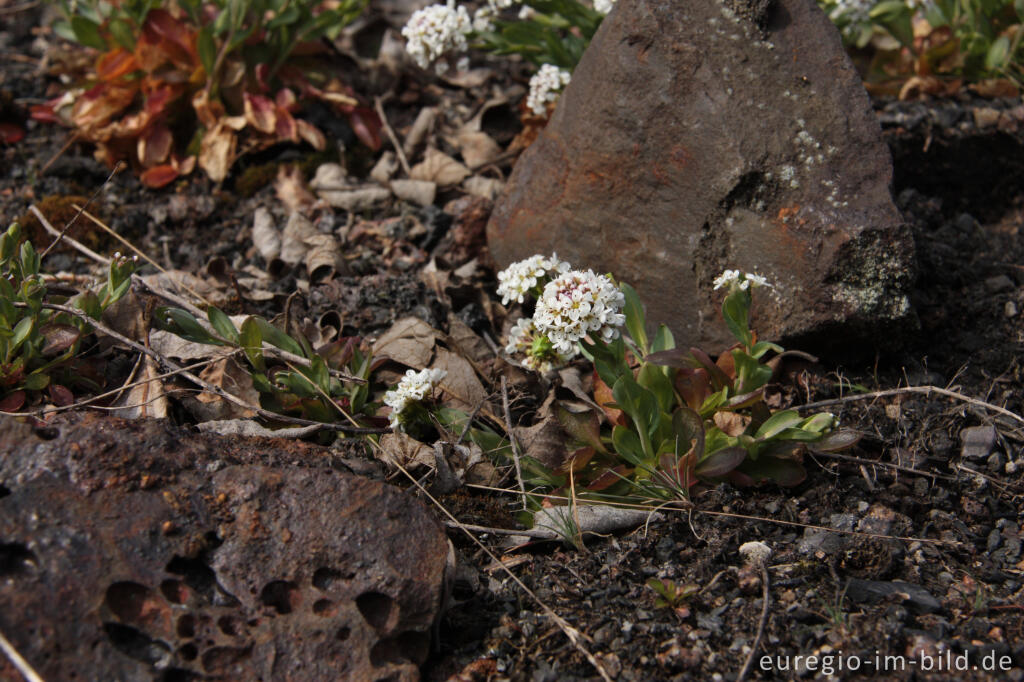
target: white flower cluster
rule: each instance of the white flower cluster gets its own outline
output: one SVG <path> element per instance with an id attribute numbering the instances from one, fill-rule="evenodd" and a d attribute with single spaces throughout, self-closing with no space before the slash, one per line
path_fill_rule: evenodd
<path id="1" fill-rule="evenodd" d="M 391 428 L 396 429 L 401 427 L 401 415 L 410 405 L 424 400 L 447 375 L 446 370 L 436 369 L 427 369 L 417 372 L 411 368 L 400 381 L 396 388 L 385 393 L 384 403 L 392 408 L 389 419 Z"/>
<path id="2" fill-rule="evenodd" d="M 436 60 L 450 52 L 465 52 L 468 48 L 467 36 L 473 29 L 472 22 L 464 6 L 455 7 L 454 0 L 449 0 L 447 5 L 435 4 L 414 12 L 402 30 L 402 34 L 406 39 L 406 51 L 420 67 L 427 68 Z"/>
<path id="3" fill-rule="evenodd" d="M 615 4 L 615 0 L 594 0 L 593 5 L 594 9 L 598 12 L 602 14 L 607 15 L 611 11 Z"/>
<path id="4" fill-rule="evenodd" d="M 550 64 L 544 64 L 531 79 L 529 85 L 529 92 L 527 98 L 527 106 L 535 115 L 542 116 L 546 115 L 548 103 L 555 102 L 564 88 L 569 84 L 571 76 L 570 72 Z"/>
<path id="5" fill-rule="evenodd" d="M 510 355 L 522 354 L 525 358 L 522 363 L 524 367 L 538 372 L 545 373 L 557 367 L 565 365 L 571 358 L 556 351 L 544 335 L 539 334 L 531 318 L 521 318 L 509 332 L 509 340 L 505 350 Z"/>
<path id="6" fill-rule="evenodd" d="M 765 277 L 752 273 L 743 274 L 738 270 L 726 270 L 714 280 L 714 290 L 736 283 L 740 290 L 746 290 L 751 287 L 756 287 L 763 286 L 770 287 L 772 286 Z"/>
<path id="7" fill-rule="evenodd" d="M 557 254 L 552 253 L 551 257 L 545 257 L 539 254 L 512 264 L 497 274 L 499 285 L 496 293 L 502 296 L 502 305 L 507 305 L 512 301 L 523 303 L 526 295 L 540 283 L 542 279 L 562 274 L 570 270 L 571 265 L 558 259 Z"/>
<path id="8" fill-rule="evenodd" d="M 870 12 L 877 3 L 878 5 L 878 0 L 835 0 L 834 6 L 829 13 L 829 17 L 833 20 L 842 19 L 851 24 L 862 24 L 870 21 Z"/>
<path id="9" fill-rule="evenodd" d="M 537 330 L 548 337 L 556 351 L 567 356 L 575 355 L 577 342 L 590 333 L 597 333 L 606 344 L 619 336 L 619 329 L 625 322 L 625 316 L 620 312 L 626 303 L 624 295 L 607 276 L 595 274 L 592 270 L 568 272 L 547 284 L 537 305 L 533 321 Z"/>

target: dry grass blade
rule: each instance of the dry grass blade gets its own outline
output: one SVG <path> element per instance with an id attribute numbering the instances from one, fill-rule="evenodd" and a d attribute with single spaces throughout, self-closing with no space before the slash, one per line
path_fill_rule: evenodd
<path id="1" fill-rule="evenodd" d="M 504 415 L 506 428 L 512 450 L 517 480 L 521 492 L 523 509 L 528 510 L 528 502 L 522 475 L 519 449 L 512 425 L 508 394 L 507 379 L 504 375 L 501 378 L 501 383 Z"/>
<path id="2" fill-rule="evenodd" d="M 839 398 L 807 403 L 794 408 L 798 410 L 812 410 L 824 407 L 852 402 L 874 399 L 904 394 L 923 394 L 927 396 L 935 394 L 956 399 L 991 411 L 1006 416 L 1024 424 L 1024 417 L 1006 409 L 978 399 L 950 390 L 931 385 L 927 386 L 911 386 L 846 396 Z"/>
<path id="3" fill-rule="evenodd" d="M 0 648 L 20 674 L 24 677 L 27 682 L 43 682 L 43 680 L 30 665 L 17 651 L 2 633 L 0 633 Z"/>
<path id="4" fill-rule="evenodd" d="M 55 240 L 48 245 L 40 255 L 40 260 L 45 259 L 49 252 L 59 244 L 64 238 L 66 234 L 84 212 L 86 207 L 79 207 L 75 204 L 74 208 L 78 211 L 67 223 L 61 232 L 57 234 Z M 122 162 L 118 162 L 115 166 L 102 185 L 97 189 L 89 199 L 86 205 L 92 203 L 103 189 L 109 183 L 113 176 L 122 170 L 125 166 Z M 37 209 L 35 212 L 38 218 L 40 214 Z"/>
<path id="5" fill-rule="evenodd" d="M 380 119 L 383 129 L 391 142 L 401 165 L 407 177 L 411 177 L 411 169 L 403 147 L 399 142 L 395 133 L 389 123 L 384 111 L 381 98 L 379 96 L 375 98 L 375 109 Z"/>

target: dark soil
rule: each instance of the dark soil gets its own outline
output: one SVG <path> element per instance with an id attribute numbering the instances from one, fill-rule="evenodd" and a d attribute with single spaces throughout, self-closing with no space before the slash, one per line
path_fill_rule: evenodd
<path id="1" fill-rule="evenodd" d="M 625 680 L 735 679 L 747 657 L 761 623 L 763 579 L 758 571 L 744 567 L 737 548 L 752 539 L 766 542 L 774 552 L 768 564 L 770 604 L 751 679 L 827 678 L 824 655 L 839 678 L 1020 679 L 1024 677 L 1024 512 L 1024 422 L 983 406 L 981 402 L 1024 414 L 1024 123 L 1019 102 L 965 100 L 913 103 L 877 102 L 878 115 L 895 158 L 895 197 L 916 238 L 918 272 L 913 301 L 920 323 L 897 351 L 880 352 L 866 365 L 794 365 L 775 389 L 784 405 L 834 400 L 827 408 L 865 437 L 845 458 L 808 461 L 809 480 L 792 490 L 767 485 L 750 491 L 722 485 L 694 498 L 695 511 L 667 511 L 668 520 L 634 532 L 588 540 L 582 550 L 551 542 L 520 547 L 498 534 L 482 534 L 481 539 L 533 593 L 577 630 L 611 677 Z M 257 161 L 245 159 L 223 186 L 214 186 L 199 173 L 165 191 L 147 191 L 127 172 L 113 177 L 78 144 L 59 154 L 67 131 L 26 121 L 26 107 L 60 91 L 55 75 L 40 74 L 40 62 L 56 45 L 40 30 L 38 9 L 5 16 L 0 32 L 0 118 L 27 126 L 24 141 L 0 147 L 0 221 L 25 220 L 29 204 L 40 204 L 58 227 L 73 215 L 66 197 L 94 197 L 90 209 L 166 266 L 216 281 L 225 263 L 232 274 L 263 267 L 249 239 L 253 210 L 276 202 L 270 185 L 242 197 L 239 184 Z M 357 244 L 345 275 L 314 284 L 293 302 L 296 314 L 349 334 L 372 336 L 409 313 L 443 330 L 452 311 L 473 328 L 499 338 L 482 309 L 489 270 L 441 297 L 418 276 L 432 258 L 487 258 L 476 242 L 450 226 L 465 218 L 463 205 L 445 203 L 456 195 L 438 199 L 449 211 L 396 203 L 364 220 L 389 227 Z M 438 651 L 423 671 L 427 679 L 595 680 L 596 672 L 541 607 L 460 530 L 450 531 L 461 558 L 451 606 L 441 624 Z M 456 102 L 471 109 L 487 96 L 485 90 L 427 86 L 408 76 L 387 112 L 400 132 L 423 105 Z M 512 528 L 515 499 L 469 489 L 444 500 L 462 522 Z M 261 300 L 235 295 L 229 276 L 221 279 L 223 305 L 231 312 L 279 314 L 304 271 L 265 281 Z M 650 578 L 698 585 L 702 591 L 674 608 L 656 606 Z M 73 250 L 59 250 L 46 261 L 53 272 L 89 273 L 91 264 Z M 961 433 L 982 426 L 994 426 L 997 440 L 989 450 L 962 452 Z M 861 400 L 861 392 L 934 385 L 975 400 L 912 391 Z M 70 234 L 103 252 L 118 246 L 82 223 Z M 263 165 L 301 157 L 305 152 L 279 149 L 259 160 Z M 500 128 L 515 117 L 494 116 Z M 1006 113 L 993 119 L 979 109 Z"/>

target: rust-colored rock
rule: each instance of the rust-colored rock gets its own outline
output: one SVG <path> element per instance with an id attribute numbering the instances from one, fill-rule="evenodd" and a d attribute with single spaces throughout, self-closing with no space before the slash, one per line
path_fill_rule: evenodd
<path id="1" fill-rule="evenodd" d="M 712 280 L 727 267 L 766 274 L 777 288 L 755 301 L 756 326 L 766 338 L 820 337 L 843 342 L 913 319 L 906 293 L 912 278 L 913 244 L 890 195 L 891 163 L 866 94 L 833 26 L 812 0 L 637 0 L 618 4 L 597 33 L 542 136 L 520 158 L 487 228 L 490 250 L 501 266 L 534 253 L 555 251 L 578 267 L 607 271 L 635 285 L 648 306 L 650 323 L 669 323 L 681 344 L 717 344 L 729 338 L 718 311 L 722 292 L 712 292 Z"/>
<path id="2" fill-rule="evenodd" d="M 0 419 L 0 585 L 0 629 L 46 680 L 415 680 L 429 649 L 430 629 L 439 612 L 448 544 L 441 529 L 419 502 L 387 485 L 353 476 L 320 447 L 279 441 L 192 434 L 163 422 L 134 422 L 90 416 L 66 416 L 39 432 L 5 418 Z"/>

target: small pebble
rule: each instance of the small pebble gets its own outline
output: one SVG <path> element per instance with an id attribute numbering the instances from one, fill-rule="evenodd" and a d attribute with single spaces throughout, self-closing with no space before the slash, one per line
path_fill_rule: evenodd
<path id="1" fill-rule="evenodd" d="M 985 459 L 991 453 L 996 441 L 997 435 L 995 427 L 990 425 L 965 428 L 960 434 L 962 443 L 961 455 L 964 459 L 973 460 Z"/>
<path id="2" fill-rule="evenodd" d="M 1016 317 L 1019 311 L 1015 302 L 1011 301 L 1006 301 L 1004 305 L 1004 313 L 1005 317 L 1010 318 Z"/>

